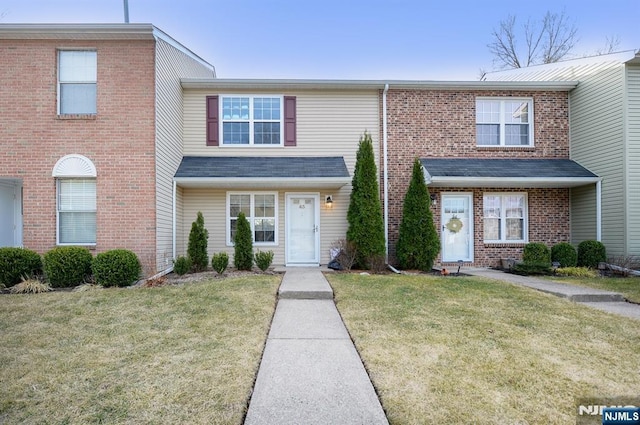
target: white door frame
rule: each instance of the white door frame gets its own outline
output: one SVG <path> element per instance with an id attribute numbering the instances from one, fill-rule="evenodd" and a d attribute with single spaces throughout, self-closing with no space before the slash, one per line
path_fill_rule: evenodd
<path id="1" fill-rule="evenodd" d="M 441 234 L 441 242 L 442 262 L 446 263 L 455 262 L 462 260 L 465 262 L 473 262 L 474 260 L 475 243 L 474 230 L 474 217 L 473 194 L 472 192 L 451 192 L 447 193 L 441 193 L 440 198 L 440 212 Z M 449 197 L 465 197 L 468 199 L 469 215 L 468 223 L 466 225 L 467 229 L 465 229 L 468 233 L 468 241 L 469 247 L 468 258 L 446 258 L 446 251 L 445 246 L 446 242 L 445 233 L 445 198 Z"/>
<path id="2" fill-rule="evenodd" d="M 5 223 L 10 226 L 13 225 L 13 247 L 23 247 L 23 216 L 22 207 L 23 203 L 22 198 L 22 182 L 17 179 L 0 179 L 0 186 L 5 189 L 10 189 L 13 193 L 13 218 L 12 223 Z"/>
<path id="3" fill-rule="evenodd" d="M 285 192 L 285 226 L 286 230 L 285 251 L 285 264 L 288 266 L 319 266 L 320 258 L 320 194 L 317 192 Z M 289 258 L 290 258 L 289 250 L 291 246 L 290 227 L 291 222 L 290 217 L 290 200 L 293 198 L 314 198 L 315 204 L 314 218 L 315 226 L 314 230 L 315 238 L 314 244 L 315 256 L 311 261 L 302 263 L 292 263 Z"/>

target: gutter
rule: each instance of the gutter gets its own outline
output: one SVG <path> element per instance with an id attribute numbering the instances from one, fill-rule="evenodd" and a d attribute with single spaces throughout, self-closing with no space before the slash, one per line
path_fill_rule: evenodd
<path id="1" fill-rule="evenodd" d="M 387 94 L 390 84 L 386 83 L 383 92 L 382 108 L 383 118 L 383 186 L 384 208 L 384 223 L 385 245 L 385 263 L 388 264 L 389 236 L 389 222 L 388 191 L 388 155 L 387 118 Z"/>

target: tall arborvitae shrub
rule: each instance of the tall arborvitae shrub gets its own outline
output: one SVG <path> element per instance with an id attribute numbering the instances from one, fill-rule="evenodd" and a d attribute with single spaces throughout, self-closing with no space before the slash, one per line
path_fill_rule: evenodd
<path id="1" fill-rule="evenodd" d="M 237 270 L 251 270 L 253 263 L 253 244 L 250 223 L 245 217 L 244 213 L 240 212 L 237 217 L 236 228 L 234 239 L 234 264 Z"/>
<path id="2" fill-rule="evenodd" d="M 414 269 L 428 271 L 432 269 L 433 263 L 440 249 L 440 243 L 433 219 L 430 203 L 430 196 L 425 182 L 422 165 L 416 157 L 413 166 L 412 177 L 404 200 L 402 218 L 399 231 L 399 238 L 396 248 L 396 255 L 400 267 L 404 269 Z"/>
<path id="3" fill-rule="evenodd" d="M 192 227 L 189 236 L 187 255 L 191 263 L 192 271 L 197 272 L 202 271 L 206 269 L 209 261 L 207 252 L 208 236 L 208 231 L 204 226 L 204 220 L 202 212 L 198 212 L 196 221 L 192 222 Z"/>
<path id="4" fill-rule="evenodd" d="M 357 250 L 356 265 L 363 268 L 370 268 L 373 260 L 385 255 L 385 246 L 384 225 L 379 194 L 378 178 L 371 135 L 365 132 L 364 136 L 360 139 L 352 185 L 352 189 L 347 217 L 348 222 L 347 241 L 353 244 Z"/>

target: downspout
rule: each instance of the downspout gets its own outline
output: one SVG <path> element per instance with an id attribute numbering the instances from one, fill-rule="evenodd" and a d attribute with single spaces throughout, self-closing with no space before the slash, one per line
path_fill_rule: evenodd
<path id="1" fill-rule="evenodd" d="M 387 93 L 390 85 L 386 82 L 383 92 L 382 106 L 383 124 L 383 186 L 384 208 L 384 223 L 385 245 L 385 264 L 388 264 L 389 238 L 389 215 L 388 198 L 389 200 L 388 191 L 388 157 L 387 146 L 388 142 L 387 133 Z"/>
<path id="2" fill-rule="evenodd" d="M 176 208 L 177 184 L 175 180 L 173 182 L 172 205 L 172 213 L 173 217 L 172 224 L 172 258 L 174 262 L 176 259 L 176 233 L 177 223 Z"/>
<path id="3" fill-rule="evenodd" d="M 602 238 L 602 188 L 601 190 L 602 183 L 600 179 L 596 183 L 596 240 L 601 242 Z"/>

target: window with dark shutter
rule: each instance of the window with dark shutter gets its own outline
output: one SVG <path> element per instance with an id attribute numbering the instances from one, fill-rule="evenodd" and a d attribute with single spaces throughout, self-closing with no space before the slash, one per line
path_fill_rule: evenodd
<path id="1" fill-rule="evenodd" d="M 285 139 L 284 142 L 284 146 L 296 146 L 297 142 L 296 133 L 296 96 L 284 96 L 284 135 Z"/>
<path id="2" fill-rule="evenodd" d="M 219 109 L 218 96 L 206 96 L 206 146 L 219 146 Z"/>

